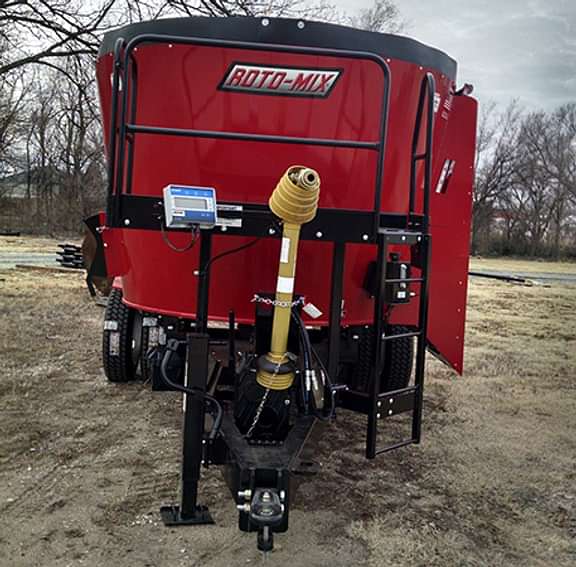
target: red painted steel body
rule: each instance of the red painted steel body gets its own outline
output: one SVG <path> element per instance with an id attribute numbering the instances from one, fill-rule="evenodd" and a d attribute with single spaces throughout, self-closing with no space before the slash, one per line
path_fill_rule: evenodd
<path id="1" fill-rule="evenodd" d="M 137 124 L 167 127 L 292 136 L 377 141 L 383 85 L 382 72 L 374 62 L 306 55 L 179 45 L 157 44 L 140 46 L 135 53 L 138 69 Z M 431 203 L 432 240 L 429 339 L 442 356 L 460 373 L 462 357 L 476 104 L 470 97 L 453 96 L 453 81 L 439 71 L 392 58 L 387 145 L 382 190 L 382 212 L 408 212 L 411 142 L 421 79 L 427 71 L 434 73 L 438 100 L 435 116 L 433 190 L 446 159 L 456 160 L 454 173 L 444 194 L 434 193 Z M 132 194 L 161 196 L 162 188 L 170 183 L 215 186 L 218 200 L 266 204 L 278 179 L 290 164 L 305 164 L 317 170 L 321 177 L 320 207 L 370 211 L 373 206 L 377 152 L 360 149 L 344 149 L 252 142 L 143 135 L 136 136 Z M 146 311 L 192 318 L 195 313 L 198 259 L 198 246 L 185 253 L 176 253 L 165 244 L 159 231 L 131 230 L 104 231 L 108 264 L 113 274 L 121 276 L 125 302 Z M 209 309 L 211 319 L 226 319 L 233 308 L 238 322 L 253 323 L 254 313 L 253 294 L 275 289 L 280 241 L 276 238 L 264 238 L 253 247 L 216 262 L 212 269 Z M 237 62 L 267 66 L 338 68 L 343 72 L 327 98 L 303 98 L 223 91 L 217 88 L 231 64 Z M 301 241 L 295 289 L 325 314 L 313 324 L 328 325 L 332 244 L 320 241 Z M 344 280 L 344 325 L 364 324 L 372 320 L 373 302 L 362 286 L 368 263 L 375 259 L 375 245 L 348 244 Z M 106 137 L 110 122 L 112 54 L 103 54 L 98 61 L 97 72 Z M 219 236 L 217 231 L 213 239 L 213 255 L 240 245 L 249 238 Z M 412 306 L 395 308 L 394 320 L 406 322 L 412 318 Z M 184 246 L 190 238 L 188 234 L 169 234 L 175 245 Z M 421 185 L 419 181 L 418 212 L 421 208 Z"/>

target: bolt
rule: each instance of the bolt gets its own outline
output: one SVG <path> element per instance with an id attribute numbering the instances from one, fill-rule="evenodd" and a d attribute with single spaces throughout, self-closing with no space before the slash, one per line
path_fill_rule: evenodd
<path id="1" fill-rule="evenodd" d="M 272 500 L 272 496 L 270 492 L 266 491 L 262 493 L 262 501 L 265 502 L 271 502 Z"/>
<path id="2" fill-rule="evenodd" d="M 300 29 L 304 29 L 305 25 L 305 22 L 301 21 L 300 20 L 297 24 L 297 27 Z"/>
<path id="3" fill-rule="evenodd" d="M 227 230 L 227 226 L 221 226 L 221 230 L 222 232 L 226 232 Z"/>
<path id="4" fill-rule="evenodd" d="M 206 440 L 204 438 L 202 441 L 203 446 L 204 445 L 206 444 Z"/>
<path id="5" fill-rule="evenodd" d="M 284 403 L 286 406 L 290 405 L 291 401 L 290 403 L 290 399 L 286 399 L 285 398 Z"/>
<path id="6" fill-rule="evenodd" d="M 274 235 L 276 233 L 275 229 L 271 228 L 269 228 L 268 232 L 270 235 Z"/>
<path id="7" fill-rule="evenodd" d="M 250 511 L 250 504 L 237 504 L 237 508 L 240 512 L 249 513 Z"/>
<path id="8" fill-rule="evenodd" d="M 108 244 L 106 243 L 104 243 L 104 248 L 107 248 L 108 246 Z"/>
<path id="9" fill-rule="evenodd" d="M 130 219 L 126 219 L 125 218 L 124 223 L 126 226 L 130 225 Z"/>
<path id="10" fill-rule="evenodd" d="M 270 24 L 270 20 L 267 18 L 263 18 L 261 21 L 261 25 L 264 27 L 266 27 Z"/>
<path id="11" fill-rule="evenodd" d="M 198 276 L 199 274 L 199 270 L 194 270 L 193 273 L 194 276 Z"/>
<path id="12" fill-rule="evenodd" d="M 281 490 L 279 494 L 281 500 L 284 501 L 286 496 L 286 492 L 283 490 Z"/>
<path id="13" fill-rule="evenodd" d="M 402 236 L 402 241 L 406 241 L 406 236 Z"/>
<path id="14" fill-rule="evenodd" d="M 362 237 L 363 240 L 366 241 L 369 239 L 369 238 L 368 234 L 363 234 Z"/>
<path id="15" fill-rule="evenodd" d="M 388 412 L 388 415 L 393 415 L 393 410 L 390 409 Z"/>
<path id="16" fill-rule="evenodd" d="M 316 237 L 318 238 L 322 238 L 323 234 L 321 231 L 317 231 L 319 232 L 316 232 Z"/>
<path id="17" fill-rule="evenodd" d="M 356 335 L 356 334 L 352 336 L 352 339 L 356 341 L 357 340 L 359 340 L 359 335 Z"/>
<path id="18" fill-rule="evenodd" d="M 378 407 L 380 408 L 382 404 L 382 402 L 380 401 L 377 402 L 377 407 Z"/>
<path id="19" fill-rule="evenodd" d="M 394 399 L 392 398 L 389 399 L 389 404 L 392 404 L 394 401 Z"/>
<path id="20" fill-rule="evenodd" d="M 380 419 L 381 418 L 381 414 L 379 413 L 376 414 L 377 419 Z"/>
<path id="21" fill-rule="evenodd" d="M 418 243 L 419 242 L 421 241 L 421 237 L 419 235 L 417 238 Z"/>

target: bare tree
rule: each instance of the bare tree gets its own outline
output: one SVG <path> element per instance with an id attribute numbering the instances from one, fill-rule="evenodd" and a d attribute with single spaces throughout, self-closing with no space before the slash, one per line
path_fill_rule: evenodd
<path id="1" fill-rule="evenodd" d="M 285 17 L 297 17 L 333 21 L 340 19 L 340 15 L 333 5 L 325 0 L 315 2 L 307 0 L 200 0 L 194 3 L 183 0 L 167 0 L 167 10 L 191 16 L 198 15 L 213 17 L 225 17 L 238 15 L 258 17 L 262 16 Z"/>
<path id="2" fill-rule="evenodd" d="M 0 35 L 4 37 L 10 46 L 10 58 L 0 66 L 0 76 L 12 70 L 33 63 L 41 63 L 53 66 L 55 60 L 72 55 L 91 54 L 96 52 L 99 42 L 99 34 L 107 25 L 107 18 L 116 1 L 84 2 L 73 0 L 50 1 L 44 0 L 0 0 Z M 33 48 L 26 48 L 26 44 L 34 44 Z"/>
<path id="3" fill-rule="evenodd" d="M 224 17 L 232 15 L 302 17 L 333 20 L 338 12 L 327 1 L 312 2 L 305 0 L 197 0 L 193 2 L 185 0 L 94 0 L 87 2 L 80 0 L 0 0 L 0 36 L 6 39 L 11 57 L 0 63 L 0 76 L 17 68 L 34 63 L 61 68 L 59 60 L 74 55 L 95 55 L 98 50 L 102 33 L 111 28 L 136 21 L 155 19 L 167 15 L 201 15 L 215 17 Z M 24 47 L 32 42 L 33 47 Z"/>
<path id="4" fill-rule="evenodd" d="M 22 87 L 22 76 L 13 76 L 4 78 L 0 77 L 0 177 L 11 173 L 16 165 L 17 157 L 17 146 L 21 131 L 23 117 L 24 97 L 24 91 Z"/>
<path id="5" fill-rule="evenodd" d="M 480 240 L 485 240 L 490 231 L 491 223 L 498 198 L 512 187 L 516 170 L 517 142 L 522 111 L 517 102 L 513 101 L 502 113 L 497 112 L 495 105 L 489 105 L 482 115 L 480 120 L 476 161 L 476 180 L 473 201 L 472 246 L 474 252 L 478 251 Z"/>
<path id="6" fill-rule="evenodd" d="M 398 33 L 404 30 L 406 24 L 401 18 L 399 10 L 396 5 L 392 0 L 373 0 L 373 4 L 370 7 L 361 9 L 358 14 L 350 18 L 350 22 L 353 27 L 370 31 L 379 32 Z"/>
<path id="7" fill-rule="evenodd" d="M 576 104 L 569 104 L 561 107 L 552 113 L 537 112 L 527 116 L 522 129 L 522 140 L 525 151 L 537 165 L 541 176 L 546 176 L 546 190 L 550 195 L 550 222 L 553 226 L 553 255 L 558 258 L 560 254 L 562 232 L 562 228 L 569 209 L 570 201 L 575 202 L 576 198 Z"/>

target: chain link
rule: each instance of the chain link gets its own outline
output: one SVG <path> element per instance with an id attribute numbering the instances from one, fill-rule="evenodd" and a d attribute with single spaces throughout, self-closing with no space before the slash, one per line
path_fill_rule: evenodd
<path id="1" fill-rule="evenodd" d="M 267 305 L 271 305 L 275 307 L 293 307 L 305 303 L 305 298 L 301 297 L 293 302 L 272 299 L 263 297 L 255 293 L 251 301 L 252 302 L 262 303 Z M 270 388 L 266 388 L 264 395 L 263 395 L 255 414 L 254 419 L 249 429 L 246 434 L 246 438 L 250 438 L 259 421 L 262 412 L 264 408 L 270 392 Z M 282 364 L 280 361 L 274 371 L 273 376 L 277 375 Z"/>
<path id="2" fill-rule="evenodd" d="M 247 433 L 246 434 L 246 438 L 250 438 L 254 430 L 258 423 L 261 414 L 263 410 L 269 394 L 271 389 L 266 388 L 265 392 L 256 411 L 254 419 Z M 273 377 L 277 375 L 282 364 L 281 361 L 276 364 L 276 367 L 273 373 Z M 283 358 L 287 356 L 286 352 Z"/>
<path id="3" fill-rule="evenodd" d="M 247 438 L 250 438 L 255 428 L 258 423 L 260 416 L 263 410 L 268 396 L 271 389 L 266 389 L 266 390 L 257 409 L 253 422 L 250 427 L 246 435 Z"/>
<path id="4" fill-rule="evenodd" d="M 275 306 L 280 307 L 293 307 L 305 303 L 305 298 L 303 297 L 291 302 L 262 297 L 255 293 L 251 301 L 252 302 L 263 303 L 263 304 Z"/>

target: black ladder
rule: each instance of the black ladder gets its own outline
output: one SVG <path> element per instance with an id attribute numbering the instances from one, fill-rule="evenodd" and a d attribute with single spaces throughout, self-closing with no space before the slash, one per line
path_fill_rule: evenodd
<path id="1" fill-rule="evenodd" d="M 388 245 L 406 245 L 416 250 L 413 257 L 418 259 L 418 266 L 421 272 L 420 277 L 402 279 L 402 283 L 414 283 L 420 286 L 418 297 L 418 318 L 415 330 L 398 334 L 386 334 L 382 315 L 375 326 L 371 387 L 367 403 L 368 425 L 367 429 L 366 458 L 373 458 L 377 455 L 413 443 L 419 443 L 421 435 L 422 407 L 423 398 L 428 300 L 428 267 L 430 255 L 430 236 L 420 231 L 380 229 L 377 268 L 379 293 L 375 298 L 375 312 L 383 314 L 385 286 L 399 281 L 385 277 Z M 385 363 L 386 349 L 382 348 L 385 342 L 412 337 L 417 339 L 415 377 L 413 386 L 389 392 L 381 392 L 381 376 Z M 409 438 L 398 443 L 377 449 L 377 434 L 379 421 L 400 413 L 412 411 L 412 432 Z"/>
<path id="2" fill-rule="evenodd" d="M 366 448 L 366 457 L 371 459 L 380 454 L 411 444 L 420 442 L 421 438 L 425 363 L 427 339 L 429 268 L 431 253 L 431 237 L 429 231 L 430 201 L 432 169 L 435 81 L 432 73 L 427 73 L 422 79 L 412 143 L 411 172 L 408 228 L 401 230 L 381 228 L 378 235 L 377 279 L 378 289 L 374 306 L 374 343 L 371 388 L 369 403 Z M 405 283 L 419 284 L 417 324 L 414 331 L 398 334 L 385 334 L 382 314 L 385 306 L 385 292 L 386 286 L 399 280 L 386 278 L 386 264 L 389 245 L 405 245 L 410 247 L 415 264 L 420 270 L 420 277 L 400 280 Z M 389 392 L 381 392 L 381 376 L 385 361 L 386 349 L 382 348 L 384 342 L 412 337 L 417 340 L 414 385 Z M 379 448 L 377 447 L 378 425 L 383 420 L 403 412 L 411 412 L 411 435 L 405 440 Z M 417 166 L 419 161 L 424 161 L 423 207 L 423 217 L 417 230 L 412 230 L 416 205 Z M 425 147 L 423 153 L 418 153 L 418 147 L 424 113 L 426 116 Z"/>
<path id="3" fill-rule="evenodd" d="M 431 189 L 435 82 L 432 73 L 426 73 L 422 80 L 413 136 L 412 149 L 409 212 L 406 228 L 392 228 L 380 227 L 377 236 L 377 289 L 374 302 L 374 331 L 369 392 L 349 391 L 343 393 L 341 400 L 342 406 L 367 415 L 366 458 L 371 459 L 380 454 L 411 444 L 420 442 L 421 436 L 425 362 L 427 339 L 429 268 L 431 253 L 431 237 L 429 231 L 430 193 Z M 386 350 L 384 346 L 385 342 L 407 338 L 417 338 L 414 386 L 381 393 L 381 377 L 385 362 Z M 383 315 L 386 304 L 386 287 L 396 283 L 417 284 L 419 288 L 417 322 L 411 331 L 398 334 L 386 334 Z M 411 436 L 399 442 L 379 448 L 377 442 L 379 423 L 385 419 L 404 412 L 412 412 Z M 413 265 L 421 270 L 419 277 L 401 278 L 386 278 L 386 271 L 388 249 L 390 245 L 411 247 Z M 417 199 L 417 164 L 424 160 L 424 174 L 422 215 L 416 215 Z M 421 153 L 417 153 L 423 117 L 426 113 L 425 150 Z"/>

